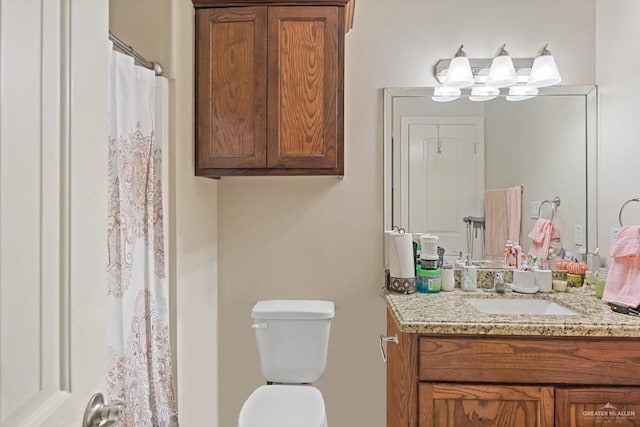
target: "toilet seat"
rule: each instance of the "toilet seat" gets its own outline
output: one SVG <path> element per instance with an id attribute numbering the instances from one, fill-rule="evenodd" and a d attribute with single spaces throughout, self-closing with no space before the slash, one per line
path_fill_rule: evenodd
<path id="1" fill-rule="evenodd" d="M 324 402 L 320 391 L 315 387 L 308 385 L 266 385 L 258 388 L 251 394 L 244 404 L 239 415 L 238 427 L 327 427 Z"/>

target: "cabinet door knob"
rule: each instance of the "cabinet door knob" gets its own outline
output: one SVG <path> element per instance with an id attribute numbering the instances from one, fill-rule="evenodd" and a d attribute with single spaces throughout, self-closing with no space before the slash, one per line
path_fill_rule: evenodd
<path id="1" fill-rule="evenodd" d="M 379 342 L 380 350 L 382 357 L 383 360 L 386 364 L 387 360 L 387 357 L 384 350 L 383 343 L 383 342 L 392 343 L 398 344 L 398 338 L 397 334 L 392 336 L 386 336 L 382 334 L 380 334 L 380 338 Z"/>

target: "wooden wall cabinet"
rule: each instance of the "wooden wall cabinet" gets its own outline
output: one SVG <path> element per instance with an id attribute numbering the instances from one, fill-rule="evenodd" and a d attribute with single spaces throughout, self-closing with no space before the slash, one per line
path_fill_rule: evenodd
<path id="1" fill-rule="evenodd" d="M 398 335 L 398 344 L 389 343 L 387 347 L 387 427 L 503 427 L 507 426 L 530 427 L 590 427 L 607 425 L 640 426 L 640 352 L 637 338 L 541 337 L 426 335 L 399 332 L 392 315 L 388 312 L 387 325 L 387 336 Z"/>
<path id="2" fill-rule="evenodd" d="M 346 29 L 350 27 L 353 16 L 353 0 L 284 1 L 194 0 L 196 8 L 196 175 L 215 177 L 230 175 L 344 175 L 343 118 L 344 43 Z"/>

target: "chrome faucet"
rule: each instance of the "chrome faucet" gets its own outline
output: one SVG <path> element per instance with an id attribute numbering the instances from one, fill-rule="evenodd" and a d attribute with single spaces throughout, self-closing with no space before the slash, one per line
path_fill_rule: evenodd
<path id="1" fill-rule="evenodd" d="M 496 270 L 494 274 L 494 279 L 493 288 L 491 289 L 486 289 L 487 292 L 493 292 L 501 294 L 504 294 L 508 288 L 508 285 L 505 283 L 504 278 L 504 272 L 501 270 Z"/>

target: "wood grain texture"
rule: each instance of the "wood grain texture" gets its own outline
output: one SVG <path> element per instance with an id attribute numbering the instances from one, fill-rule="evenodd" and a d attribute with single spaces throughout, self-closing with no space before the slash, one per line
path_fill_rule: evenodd
<path id="1" fill-rule="evenodd" d="M 421 383 L 419 391 L 420 413 L 420 427 L 439 427 L 444 426 L 461 427 L 465 426 L 476 427 L 503 427 L 507 426 L 530 427 L 552 427 L 554 422 L 553 387 L 521 386 L 500 386 L 441 384 Z"/>
<path id="2" fill-rule="evenodd" d="M 196 164 L 199 169 L 240 167 L 245 168 L 264 168 L 266 164 L 266 33 L 267 7 L 248 7 L 246 8 L 204 9 L 197 11 L 197 74 L 196 78 L 197 118 L 197 139 Z"/>
<path id="3" fill-rule="evenodd" d="M 267 6 L 344 6 L 354 0 L 192 0 L 195 8 L 205 8 L 239 6 L 258 6 L 262 5 Z"/>
<path id="4" fill-rule="evenodd" d="M 640 352 L 637 340 L 604 339 L 540 338 L 440 338 L 422 337 L 419 344 L 420 358 L 419 378 L 425 381 L 452 381 L 494 383 L 563 384 L 640 385 Z"/>
<path id="5" fill-rule="evenodd" d="M 632 427 L 640 425 L 640 388 L 623 388 L 557 388 L 555 394 L 555 425 L 565 427 L 596 427 L 609 426 Z"/>
<path id="6" fill-rule="evenodd" d="M 387 336 L 397 335 L 399 339 L 399 344 L 388 343 L 387 348 L 387 427 L 418 427 L 418 381 L 417 377 L 418 365 L 418 355 L 417 334 L 400 333 L 392 315 L 387 313 Z"/>
<path id="7" fill-rule="evenodd" d="M 268 115 L 268 135 L 267 164 L 269 168 L 319 168 L 338 169 L 343 143 L 343 131 L 338 125 L 338 105 L 343 105 L 343 74 L 344 14 L 338 14 L 338 7 L 270 7 L 268 19 Z"/>
<path id="8" fill-rule="evenodd" d="M 200 168 L 196 167 L 196 175 L 211 178 L 220 178 L 226 176 L 336 176 L 343 174 L 333 169 L 326 169 L 318 168 L 314 169 L 306 168 L 274 168 L 272 169 L 266 168 Z"/>
<path id="9" fill-rule="evenodd" d="M 355 14 L 355 8 L 356 0 L 350 0 L 345 6 L 345 32 L 348 33 L 353 27 L 354 20 Z"/>
<path id="10" fill-rule="evenodd" d="M 337 6 L 344 7 L 345 19 L 345 33 L 348 33 L 353 27 L 355 12 L 355 6 L 356 0 L 193 0 L 194 7 L 199 8 L 227 7 L 240 6 L 257 6 L 261 5 L 280 6 Z"/>

